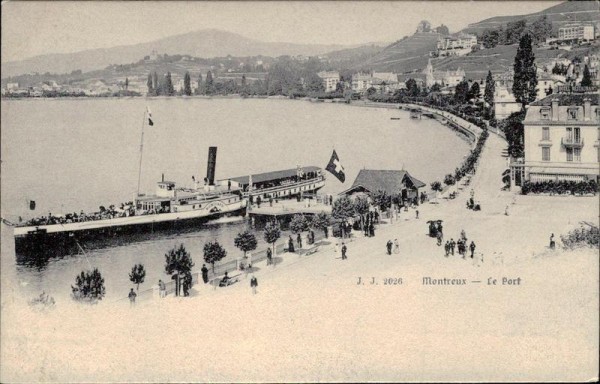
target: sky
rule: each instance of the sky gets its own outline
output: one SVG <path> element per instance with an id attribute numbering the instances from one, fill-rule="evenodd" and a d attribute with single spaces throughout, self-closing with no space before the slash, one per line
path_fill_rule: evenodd
<path id="1" fill-rule="evenodd" d="M 41 1 L 2 1 L 2 63 L 48 53 L 63 53 L 147 42 L 173 35 L 211 28 L 224 30 L 262 41 L 353 45 L 371 42 L 392 42 L 413 33 L 421 20 L 429 20 L 434 27 L 444 23 L 454 32 L 488 17 L 534 13 L 560 3 L 556 1 L 459 1 L 437 2 L 407 1 L 374 2 L 344 1 L 298 1 L 292 2 L 226 1 L 131 1 L 92 2 L 74 1 L 51 2 Z"/>

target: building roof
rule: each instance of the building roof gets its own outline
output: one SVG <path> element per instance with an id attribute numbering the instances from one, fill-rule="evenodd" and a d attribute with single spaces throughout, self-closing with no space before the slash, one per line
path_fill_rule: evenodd
<path id="1" fill-rule="evenodd" d="M 357 188 L 362 188 L 370 192 L 376 192 L 380 190 L 384 191 L 389 195 L 397 194 L 403 187 L 403 181 L 407 181 L 415 187 L 418 188 L 424 187 L 426 184 L 411 176 L 407 171 L 401 170 L 373 170 L 361 169 L 352 186 L 341 194 L 347 193 Z"/>
<path id="2" fill-rule="evenodd" d="M 591 100 L 591 105 L 599 105 L 600 99 L 600 95 L 597 93 L 582 93 L 574 94 L 561 93 L 557 94 L 553 94 L 534 102 L 529 105 L 532 106 L 551 106 L 553 100 L 559 100 L 559 106 L 582 106 L 583 102 L 586 98 Z"/>
<path id="3" fill-rule="evenodd" d="M 297 168 L 290 169 L 256 174 L 252 174 L 252 180 L 253 184 L 258 183 L 267 182 L 267 181 L 283 179 L 291 177 L 296 176 L 297 172 Z M 249 176 L 242 176 L 230 178 L 230 180 L 238 183 L 244 185 L 249 183 Z M 301 168 L 305 173 L 310 172 L 314 172 L 321 169 L 320 167 L 312 166 L 306 166 Z"/>

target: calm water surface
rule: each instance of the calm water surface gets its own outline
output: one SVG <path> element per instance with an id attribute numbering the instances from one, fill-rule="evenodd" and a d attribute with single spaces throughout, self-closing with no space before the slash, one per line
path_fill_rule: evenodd
<path id="1" fill-rule="evenodd" d="M 322 193 L 337 193 L 349 187 L 360 169 L 405 169 L 420 180 L 429 183 L 454 170 L 468 151 L 469 145 L 450 130 L 429 119 L 413 120 L 403 111 L 303 101 L 238 99 L 174 99 L 1 100 L 1 215 L 10 220 L 54 213 L 97 210 L 99 205 L 118 204 L 132 199 L 137 186 L 140 134 L 145 108 L 150 105 L 156 125 L 145 128 L 141 191 L 152 192 L 162 174 L 181 185 L 192 185 L 192 176 L 205 177 L 208 146 L 218 146 L 216 174 L 217 179 L 309 165 L 325 167 L 334 147 L 346 170 L 346 181 L 343 185 L 330 175 Z M 217 239 L 226 247 L 229 256 L 237 257 L 240 252 L 233 245 L 234 236 L 247 227 L 247 220 L 209 223 L 200 229 L 183 234 L 158 237 L 102 249 L 89 250 L 86 255 L 67 255 L 33 265 L 19 265 L 15 258 L 12 228 L 1 225 L 2 296 L 22 299 L 31 297 L 44 290 L 59 300 L 67 300 L 75 275 L 89 266 L 98 267 L 105 277 L 108 301 L 124 297 L 131 285 L 127 275 L 135 263 L 143 263 L 147 270 L 146 282 L 139 289 L 148 288 L 160 278 L 168 278 L 164 273 L 164 255 L 167 250 L 183 242 L 199 268 L 202 263 L 202 249 L 205 241 Z M 36 200 L 36 211 L 28 211 L 27 200 Z"/>

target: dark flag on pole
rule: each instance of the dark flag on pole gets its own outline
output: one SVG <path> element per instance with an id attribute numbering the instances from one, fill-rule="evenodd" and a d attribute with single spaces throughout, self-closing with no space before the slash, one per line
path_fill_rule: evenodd
<path id="1" fill-rule="evenodd" d="M 341 164 L 339 160 L 339 158 L 335 150 L 334 149 L 330 160 L 326 167 L 326 170 L 333 174 L 340 182 L 344 183 L 345 181 L 345 177 L 344 168 Z"/>
<path id="2" fill-rule="evenodd" d="M 147 107 L 147 112 L 148 122 L 149 126 L 153 126 L 154 125 L 152 115 L 150 110 L 148 106 Z"/>
<path id="3" fill-rule="evenodd" d="M 29 206 L 30 210 L 35 210 L 36 206 L 36 202 L 32 200 L 30 201 L 29 202 Z"/>

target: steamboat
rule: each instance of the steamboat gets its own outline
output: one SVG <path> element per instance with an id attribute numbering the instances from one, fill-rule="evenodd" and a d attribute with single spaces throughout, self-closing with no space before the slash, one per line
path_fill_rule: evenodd
<path id="1" fill-rule="evenodd" d="M 210 147 L 207 176 L 204 180 L 204 186 L 199 187 L 197 182 L 193 188 L 177 188 L 176 182 L 162 180 L 157 183 L 156 192 L 150 195 L 137 194 L 133 201 L 116 208 L 112 205 L 107 208 L 101 207 L 99 212 L 88 213 L 82 212 L 56 216 L 50 215 L 32 219 L 23 224 L 16 224 L 14 230 L 16 253 L 24 253 L 44 247 L 58 246 L 65 249 L 77 241 L 95 241 L 131 233 L 152 232 L 163 229 L 179 229 L 185 226 L 194 226 L 225 215 L 244 214 L 247 200 L 240 189 L 220 186 L 214 183 L 217 147 Z"/>

